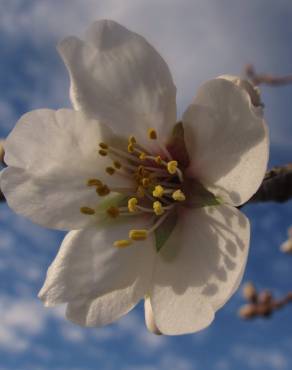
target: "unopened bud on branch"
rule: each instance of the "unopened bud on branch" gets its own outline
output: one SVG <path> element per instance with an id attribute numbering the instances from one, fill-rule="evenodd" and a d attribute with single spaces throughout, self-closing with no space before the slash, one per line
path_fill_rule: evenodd
<path id="1" fill-rule="evenodd" d="M 246 300 L 254 303 L 257 301 L 258 297 L 258 295 L 255 287 L 252 282 L 247 282 L 243 287 L 243 296 Z"/>

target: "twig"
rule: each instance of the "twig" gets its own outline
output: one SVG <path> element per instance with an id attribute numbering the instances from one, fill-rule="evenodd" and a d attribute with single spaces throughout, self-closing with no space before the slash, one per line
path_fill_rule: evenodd
<path id="1" fill-rule="evenodd" d="M 267 172 L 261 185 L 259 189 L 249 201 L 244 204 L 253 203 L 272 201 L 277 202 L 283 202 L 287 201 L 292 198 L 292 163 L 282 166 L 278 166 L 273 168 Z"/>
<path id="2" fill-rule="evenodd" d="M 283 298 L 279 299 L 274 299 L 272 294 L 268 289 L 258 293 L 252 283 L 246 283 L 243 289 L 243 296 L 249 303 L 241 307 L 239 311 L 239 316 L 244 319 L 252 319 L 257 317 L 261 317 L 266 318 L 271 316 L 275 311 L 280 309 L 287 305 L 288 303 L 292 303 L 292 292 L 288 292 Z"/>
<path id="3" fill-rule="evenodd" d="M 245 74 L 250 81 L 256 86 L 261 85 L 259 84 L 264 84 L 272 86 L 280 86 L 290 84 L 292 84 L 292 75 L 280 76 L 276 76 L 269 74 L 260 74 L 256 73 L 254 66 L 250 64 L 249 64 L 245 66 Z"/>

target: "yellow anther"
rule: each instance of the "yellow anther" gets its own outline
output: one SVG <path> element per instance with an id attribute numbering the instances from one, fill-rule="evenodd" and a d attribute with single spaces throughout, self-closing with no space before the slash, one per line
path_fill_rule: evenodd
<path id="1" fill-rule="evenodd" d="M 128 201 L 128 208 L 129 212 L 133 212 L 137 211 L 137 206 L 138 202 L 137 198 L 133 197 L 134 198 L 130 198 Z"/>
<path id="2" fill-rule="evenodd" d="M 114 246 L 118 248 L 123 248 L 127 247 L 132 244 L 132 241 L 130 240 L 126 240 L 126 239 L 124 240 L 118 240 L 113 243 Z"/>
<path id="3" fill-rule="evenodd" d="M 158 139 L 157 138 L 157 133 L 155 129 L 154 128 L 150 128 L 149 130 L 148 128 L 148 138 L 152 140 Z"/>
<path id="4" fill-rule="evenodd" d="M 107 210 L 107 213 L 110 217 L 115 218 L 119 216 L 120 212 L 118 207 L 111 206 L 111 208 L 110 206 Z"/>
<path id="5" fill-rule="evenodd" d="M 152 195 L 157 198 L 159 198 L 163 196 L 164 194 L 164 189 L 161 185 L 157 185 L 156 187 L 155 185 L 154 191 L 153 189 Z"/>
<path id="6" fill-rule="evenodd" d="M 172 197 L 174 200 L 179 201 L 185 201 L 186 197 L 184 193 L 179 189 L 177 190 L 174 192 L 173 191 Z"/>
<path id="7" fill-rule="evenodd" d="M 163 208 L 162 204 L 158 201 L 155 201 L 153 204 L 153 209 L 155 214 L 158 216 L 162 215 L 165 211 Z"/>
<path id="8" fill-rule="evenodd" d="M 162 160 L 160 156 L 156 156 L 155 158 L 155 162 L 159 165 L 163 164 L 162 163 Z"/>
<path id="9" fill-rule="evenodd" d="M 129 234 L 129 238 L 136 241 L 141 241 L 146 239 L 148 235 L 148 231 L 145 229 L 141 229 L 137 230 L 130 230 Z"/>
<path id="10" fill-rule="evenodd" d="M 108 145 L 106 143 L 102 142 L 100 143 L 99 144 L 100 148 L 103 149 L 108 149 Z"/>
<path id="11" fill-rule="evenodd" d="M 131 135 L 128 140 L 128 143 L 131 144 L 136 144 L 136 140 L 134 136 L 132 135 Z"/>
<path id="12" fill-rule="evenodd" d="M 105 196 L 109 194 L 110 192 L 110 190 L 108 186 L 106 185 L 100 185 L 102 186 L 98 186 L 96 189 L 97 194 L 100 196 Z"/>
<path id="13" fill-rule="evenodd" d="M 120 169 L 122 166 L 120 162 L 118 161 L 114 161 L 113 164 L 116 169 Z"/>
<path id="14" fill-rule="evenodd" d="M 129 153 L 133 153 L 134 151 L 134 146 L 131 142 L 130 145 L 129 143 L 127 149 Z"/>
<path id="15" fill-rule="evenodd" d="M 150 179 L 148 178 L 144 178 L 143 177 L 142 182 L 143 187 L 148 187 L 150 184 Z"/>
<path id="16" fill-rule="evenodd" d="M 108 152 L 104 149 L 100 149 L 99 152 L 100 155 L 103 156 L 107 156 Z"/>
<path id="17" fill-rule="evenodd" d="M 143 198 L 145 195 L 145 191 L 143 187 L 144 186 L 138 186 L 137 191 L 136 189 L 136 193 L 139 198 Z"/>
<path id="18" fill-rule="evenodd" d="M 175 174 L 177 170 L 178 164 L 178 162 L 174 160 L 170 161 L 167 164 L 167 169 L 170 174 Z"/>
<path id="19" fill-rule="evenodd" d="M 141 160 L 145 160 L 146 159 L 146 155 L 143 151 L 139 156 L 140 161 Z"/>
<path id="20" fill-rule="evenodd" d="M 107 166 L 106 171 L 109 175 L 113 175 L 115 173 L 115 169 L 112 167 L 108 167 Z"/>
<path id="21" fill-rule="evenodd" d="M 102 182 L 100 180 L 96 179 L 89 179 L 87 182 L 87 186 L 101 186 L 102 184 Z"/>
<path id="22" fill-rule="evenodd" d="M 80 210 L 80 212 L 86 215 L 91 215 L 95 214 L 95 210 L 89 207 L 83 206 L 85 207 L 81 207 Z"/>

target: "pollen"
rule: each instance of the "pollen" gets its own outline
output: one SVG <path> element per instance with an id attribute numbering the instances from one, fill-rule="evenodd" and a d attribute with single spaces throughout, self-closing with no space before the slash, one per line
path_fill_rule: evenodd
<path id="1" fill-rule="evenodd" d="M 146 159 L 146 155 L 143 151 L 139 156 L 140 161 L 141 160 L 145 160 Z"/>
<path id="2" fill-rule="evenodd" d="M 141 241 L 147 239 L 148 233 L 149 232 L 145 229 L 140 229 L 136 230 L 130 230 L 129 234 L 129 238 L 136 241 Z"/>
<path id="3" fill-rule="evenodd" d="M 134 153 L 134 145 L 131 143 L 129 143 L 127 149 L 129 153 Z"/>
<path id="4" fill-rule="evenodd" d="M 159 201 L 155 201 L 153 204 L 153 209 L 155 214 L 158 216 L 162 215 L 164 212 L 163 206 L 162 205 Z"/>
<path id="5" fill-rule="evenodd" d="M 115 173 L 115 169 L 112 167 L 108 167 L 107 166 L 106 171 L 109 175 L 113 175 Z"/>
<path id="6" fill-rule="evenodd" d="M 157 185 L 156 187 L 155 185 L 154 191 L 153 189 L 152 195 L 157 198 L 159 198 L 163 196 L 164 194 L 164 189 L 161 185 Z"/>
<path id="7" fill-rule="evenodd" d="M 107 156 L 108 153 L 107 150 L 103 149 L 100 149 L 99 152 L 100 155 L 103 156 Z"/>
<path id="8" fill-rule="evenodd" d="M 89 207 L 83 206 L 85 207 L 81 207 L 80 210 L 80 212 L 86 215 L 91 215 L 95 214 L 95 210 Z"/>
<path id="9" fill-rule="evenodd" d="M 96 190 L 97 194 L 100 196 L 105 196 L 109 194 L 110 192 L 110 190 L 108 186 L 103 184 L 103 185 L 97 187 Z"/>
<path id="10" fill-rule="evenodd" d="M 120 169 L 122 166 L 120 162 L 118 161 L 114 161 L 113 164 L 116 169 Z"/>
<path id="11" fill-rule="evenodd" d="M 152 140 L 156 140 L 157 138 L 157 133 L 155 129 L 154 128 L 150 128 L 149 130 L 148 128 L 148 138 Z"/>
<path id="12" fill-rule="evenodd" d="M 172 197 L 174 200 L 179 201 L 185 201 L 186 197 L 184 193 L 179 189 L 177 190 L 174 192 L 173 191 Z"/>
<path id="13" fill-rule="evenodd" d="M 148 187 L 150 184 L 150 179 L 148 178 L 144 178 L 143 177 L 142 182 L 143 187 Z"/>
<path id="14" fill-rule="evenodd" d="M 130 240 L 124 239 L 126 240 L 118 240 L 113 243 L 114 246 L 118 248 L 123 248 L 127 247 L 132 244 L 132 241 Z"/>
<path id="15" fill-rule="evenodd" d="M 137 206 L 138 202 L 137 198 L 133 197 L 132 199 L 131 197 L 128 201 L 128 208 L 129 212 L 133 213 L 133 212 L 137 211 Z"/>
<path id="16" fill-rule="evenodd" d="M 107 214 L 112 218 L 117 218 L 119 216 L 120 212 L 118 207 L 117 207 L 112 206 L 107 209 Z"/>
<path id="17" fill-rule="evenodd" d="M 163 164 L 162 163 L 162 160 L 160 156 L 156 156 L 155 158 L 155 162 L 159 165 Z"/>
<path id="18" fill-rule="evenodd" d="M 87 182 L 87 186 L 101 186 L 102 184 L 102 182 L 100 180 L 96 179 L 89 179 Z"/>
<path id="19" fill-rule="evenodd" d="M 128 143 L 131 144 L 136 144 L 136 138 L 132 135 L 131 135 L 128 140 Z"/>
<path id="20" fill-rule="evenodd" d="M 174 160 L 170 161 L 167 164 L 167 169 L 170 174 L 175 174 L 177 170 L 178 164 L 178 162 Z"/>
<path id="21" fill-rule="evenodd" d="M 108 149 L 108 145 L 106 143 L 102 142 L 100 143 L 99 144 L 100 148 L 103 149 Z"/>

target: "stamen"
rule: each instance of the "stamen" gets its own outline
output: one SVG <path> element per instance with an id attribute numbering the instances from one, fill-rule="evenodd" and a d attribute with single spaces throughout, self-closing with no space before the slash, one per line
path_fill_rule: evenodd
<path id="1" fill-rule="evenodd" d="M 109 194 L 110 192 L 110 190 L 108 186 L 103 184 L 103 185 L 97 187 L 96 190 L 97 194 L 100 196 L 105 196 Z"/>
<path id="2" fill-rule="evenodd" d="M 128 247 L 128 246 L 132 244 L 132 241 L 130 240 L 126 240 L 126 239 L 124 240 L 118 240 L 113 243 L 114 246 L 120 248 Z"/>
<path id="3" fill-rule="evenodd" d="M 80 210 L 80 212 L 86 215 L 91 215 L 95 214 L 95 210 L 89 207 L 83 206 L 85 207 L 81 207 Z"/>
<path id="4" fill-rule="evenodd" d="M 154 191 L 153 189 L 152 195 L 157 198 L 159 198 L 163 196 L 164 194 L 164 189 L 161 185 L 157 185 L 156 187 L 155 185 Z"/>
<path id="5" fill-rule="evenodd" d="M 103 149 L 108 149 L 108 145 L 106 143 L 102 142 L 100 143 L 99 144 L 100 148 Z"/>
<path id="6" fill-rule="evenodd" d="M 179 201 L 185 201 L 186 197 L 184 193 L 179 189 L 177 190 L 174 192 L 173 191 L 172 197 L 174 200 Z"/>
<path id="7" fill-rule="evenodd" d="M 102 184 L 102 182 L 100 180 L 96 179 L 89 179 L 87 182 L 87 186 L 101 186 Z"/>
<path id="8" fill-rule="evenodd" d="M 156 201 L 153 203 L 153 207 L 154 213 L 158 216 L 162 215 L 165 212 L 163 206 L 162 208 L 162 204 L 158 201 Z"/>
<path id="9" fill-rule="evenodd" d="M 114 161 L 113 164 L 116 169 L 120 169 L 122 166 L 120 162 L 118 161 Z"/>
<path id="10" fill-rule="evenodd" d="M 130 145 L 129 143 L 127 149 L 129 153 L 134 153 L 134 146 L 131 142 Z"/>
<path id="11" fill-rule="evenodd" d="M 178 162 L 174 160 L 170 161 L 167 164 L 167 169 L 169 173 L 173 175 L 174 174 L 177 172 Z"/>
<path id="12" fill-rule="evenodd" d="M 143 187 L 144 186 L 138 186 L 137 191 L 136 189 L 136 193 L 139 198 L 143 198 L 145 195 L 145 191 Z"/>
<path id="13" fill-rule="evenodd" d="M 170 213 L 171 212 L 166 212 L 163 216 L 159 217 L 157 221 L 152 227 L 152 228 L 148 230 L 148 234 L 153 233 L 164 221 L 168 216 Z"/>
<path id="14" fill-rule="evenodd" d="M 106 171 L 109 175 L 113 175 L 115 173 L 115 169 L 112 167 L 108 167 L 107 166 Z"/>
<path id="15" fill-rule="evenodd" d="M 159 165 L 162 165 L 163 162 L 161 157 L 160 156 L 156 156 L 155 158 L 155 162 Z"/>
<path id="16" fill-rule="evenodd" d="M 148 138 L 152 140 L 156 140 L 157 138 L 157 133 L 155 129 L 154 128 L 150 128 L 149 130 L 148 128 Z"/>
<path id="17" fill-rule="evenodd" d="M 120 212 L 118 207 L 117 207 L 112 206 L 108 208 L 107 211 L 108 215 L 113 218 L 117 218 L 119 216 Z"/>
<path id="18" fill-rule="evenodd" d="M 133 197 L 132 199 L 131 197 L 128 201 L 128 208 L 129 212 L 134 213 L 132 212 L 136 212 L 137 208 L 138 201 L 137 198 Z"/>
<path id="19" fill-rule="evenodd" d="M 99 153 L 101 156 L 107 156 L 108 153 L 107 150 L 101 149 L 100 148 Z"/>
<path id="20" fill-rule="evenodd" d="M 134 136 L 132 135 L 131 135 L 128 140 L 128 143 L 131 144 L 136 144 L 136 140 Z"/>
<path id="21" fill-rule="evenodd" d="M 148 230 L 144 229 L 141 229 L 137 230 L 130 230 L 129 234 L 129 238 L 136 241 L 141 241 L 147 239 L 148 234 Z"/>
<path id="22" fill-rule="evenodd" d="M 139 159 L 143 161 L 144 160 L 146 159 L 147 155 L 143 152 L 139 155 Z"/>
<path id="23" fill-rule="evenodd" d="M 142 182 L 143 187 L 148 187 L 150 184 L 150 179 L 148 178 L 144 178 L 143 177 Z"/>

